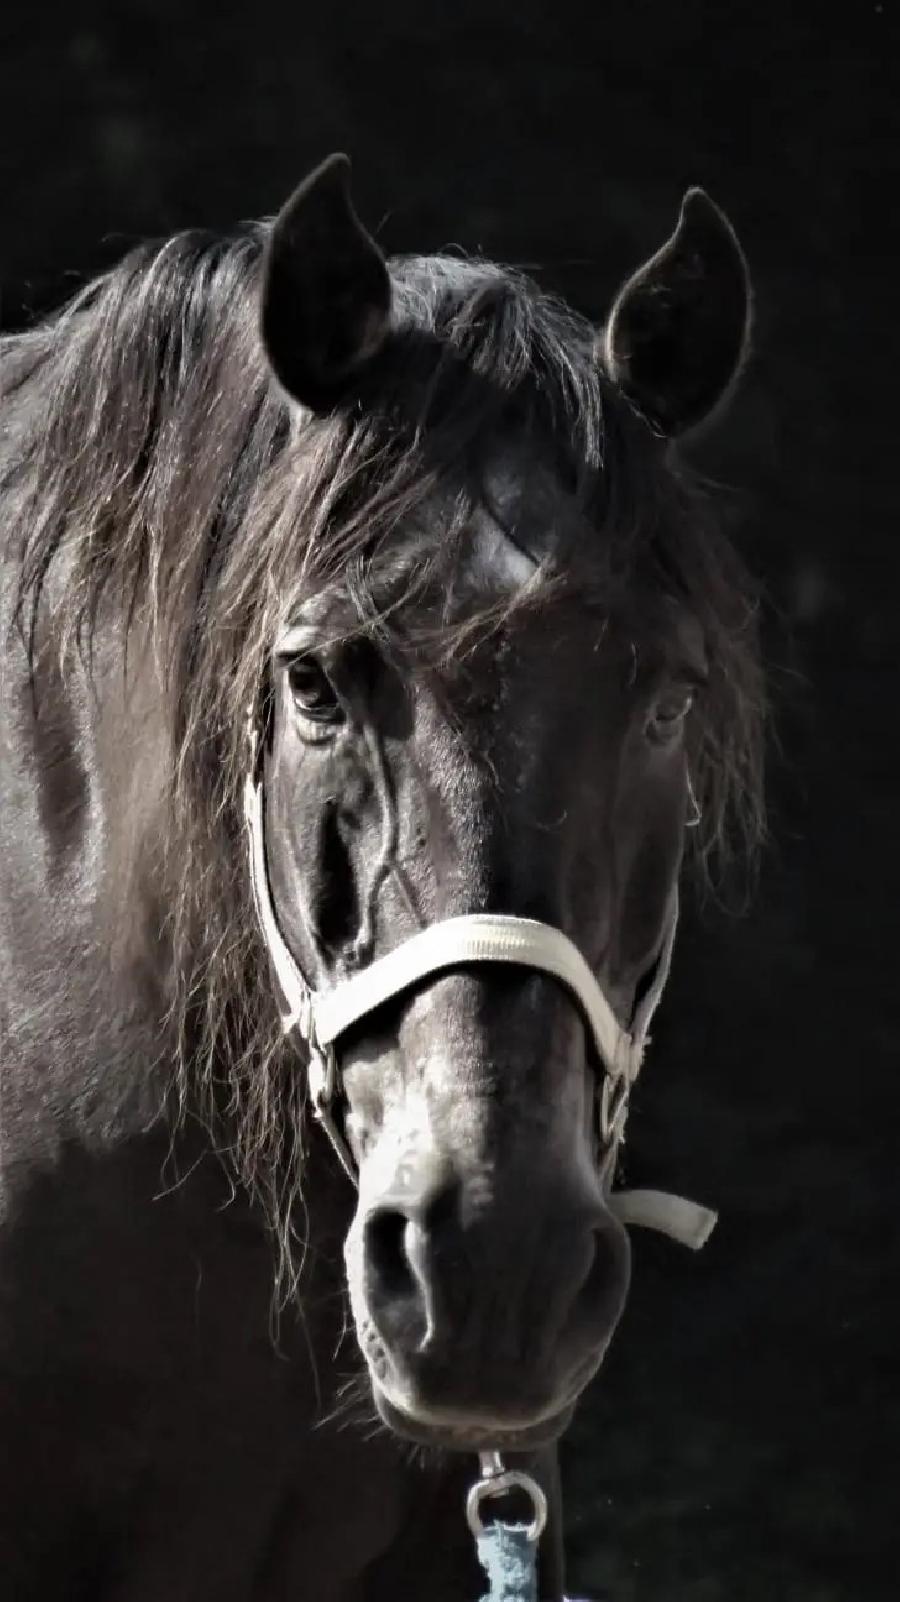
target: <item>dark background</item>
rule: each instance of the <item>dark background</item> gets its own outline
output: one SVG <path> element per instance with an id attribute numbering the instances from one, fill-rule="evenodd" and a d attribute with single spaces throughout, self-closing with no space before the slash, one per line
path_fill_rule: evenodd
<path id="1" fill-rule="evenodd" d="M 897 259 L 890 220 L 900 199 L 897 4 L 705 5 L 693 0 L 643 0 L 603 7 L 553 0 L 227 5 L 206 0 L 122 0 L 116 5 L 21 5 L 0 24 L 0 283 L 7 328 L 52 305 L 141 236 L 273 212 L 306 168 L 336 147 L 354 156 L 356 203 L 388 251 L 455 244 L 536 268 L 540 279 L 599 320 L 618 281 L 670 232 L 684 186 L 701 182 L 732 216 L 753 266 L 758 306 L 755 358 L 729 420 L 696 456 L 724 482 L 746 556 L 765 584 L 775 717 L 771 773 L 772 841 L 751 911 L 739 917 L 710 905 L 690 917 L 631 1128 L 630 1178 L 680 1189 L 721 1207 L 720 1229 L 700 1258 L 640 1235 L 631 1303 L 612 1354 L 565 1446 L 572 1586 L 620 1602 L 876 1602 L 897 1596 L 900 1565 L 896 1127 L 900 1104 L 897 825 Z"/>

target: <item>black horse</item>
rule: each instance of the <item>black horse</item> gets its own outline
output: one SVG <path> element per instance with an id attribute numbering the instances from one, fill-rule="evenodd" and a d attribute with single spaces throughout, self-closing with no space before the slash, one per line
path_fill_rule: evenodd
<path id="1" fill-rule="evenodd" d="M 132 254 L 48 323 L 0 345 L 0 524 L 3 528 L 0 925 L 2 1180 L 0 1187 L 0 1588 L 7 1602 L 396 1602 L 400 1596 L 459 1602 L 482 1588 L 462 1507 L 478 1449 L 501 1448 L 543 1480 L 552 1504 L 541 1555 L 541 1596 L 563 1595 L 554 1444 L 613 1333 L 627 1290 L 629 1251 L 609 1183 L 631 1074 L 615 1064 L 630 1023 L 664 976 L 685 839 L 698 842 L 698 862 L 759 831 L 761 698 L 752 601 L 741 570 L 671 442 L 706 419 L 733 385 L 747 344 L 747 268 L 729 224 L 700 190 L 688 193 L 674 237 L 623 289 L 600 333 L 511 270 L 454 256 L 385 260 L 351 209 L 345 158 L 333 158 L 303 184 L 275 222 L 224 239 L 189 233 Z M 533 919 L 542 955 L 490 964 L 461 949 L 403 975 L 324 1039 L 312 1002 L 432 925 L 470 914 Z M 565 963 L 587 958 L 583 987 L 542 970 L 555 931 Z M 324 1132 L 307 1113 L 311 1071 Z"/>

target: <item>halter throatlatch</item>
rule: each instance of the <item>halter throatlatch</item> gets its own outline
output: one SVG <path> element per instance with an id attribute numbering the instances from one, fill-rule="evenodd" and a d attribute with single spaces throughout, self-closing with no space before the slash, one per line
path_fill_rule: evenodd
<path id="1" fill-rule="evenodd" d="M 609 1209 L 625 1223 L 655 1229 L 696 1250 L 705 1244 L 716 1221 L 716 1213 L 686 1199 L 655 1190 L 612 1191 L 618 1149 L 623 1141 L 630 1092 L 640 1070 L 652 1018 L 668 977 L 677 921 L 677 894 L 673 895 L 663 947 L 650 985 L 628 1030 L 621 1026 L 598 981 L 577 947 L 561 930 L 538 921 L 500 914 L 474 914 L 450 918 L 429 926 L 328 991 L 313 991 L 302 975 L 281 934 L 274 911 L 266 867 L 262 778 L 254 759 L 245 784 L 244 805 L 252 883 L 257 915 L 282 996 L 282 1022 L 285 1033 L 297 1032 L 309 1052 L 308 1091 L 314 1114 L 325 1130 L 348 1176 L 357 1184 L 356 1165 L 334 1112 L 341 1085 L 335 1046 L 345 1032 L 384 1003 L 424 979 L 464 964 L 511 963 L 547 973 L 568 989 L 582 1011 L 604 1071 L 597 1097 L 602 1179 Z"/>

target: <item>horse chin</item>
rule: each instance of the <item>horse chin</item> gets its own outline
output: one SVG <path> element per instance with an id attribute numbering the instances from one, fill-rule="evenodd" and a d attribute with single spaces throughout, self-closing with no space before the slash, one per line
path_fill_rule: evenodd
<path id="1" fill-rule="evenodd" d="M 513 1452 L 531 1451 L 551 1444 L 563 1434 L 570 1424 L 576 1405 L 575 1400 L 539 1419 L 512 1426 L 508 1421 L 492 1423 L 478 1419 L 451 1418 L 436 1414 L 411 1412 L 391 1400 L 373 1378 L 373 1395 L 378 1412 L 384 1423 L 400 1438 L 424 1446 L 462 1452 L 500 1451 Z"/>

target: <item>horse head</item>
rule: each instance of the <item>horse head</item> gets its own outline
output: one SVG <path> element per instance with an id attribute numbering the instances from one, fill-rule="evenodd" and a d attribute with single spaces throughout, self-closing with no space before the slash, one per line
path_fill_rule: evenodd
<path id="1" fill-rule="evenodd" d="M 700 190 L 688 193 L 674 237 L 620 291 L 604 329 L 594 331 L 511 273 L 451 258 L 385 259 L 351 208 L 346 160 L 334 157 L 302 185 L 271 227 L 261 279 L 261 331 L 266 357 L 290 404 L 297 472 L 329 455 L 328 503 L 281 610 L 252 714 L 266 909 L 311 998 L 332 995 L 424 930 L 474 916 L 530 920 L 577 948 L 622 1039 L 629 1034 L 671 946 L 686 827 L 716 805 L 710 752 L 722 733 L 729 623 L 714 545 L 673 453 L 673 440 L 706 420 L 732 388 L 746 347 L 750 297 L 745 262 L 729 223 Z M 380 1414 L 401 1435 L 458 1446 L 523 1445 L 557 1436 L 602 1357 L 622 1311 L 629 1279 L 629 1239 L 611 1204 L 608 1158 L 619 1134 L 598 1120 L 598 1097 L 611 1072 L 572 988 L 536 962 L 466 960 L 465 953 L 381 991 L 330 1046 L 330 1123 L 359 1188 L 344 1251 L 356 1330 Z"/>

